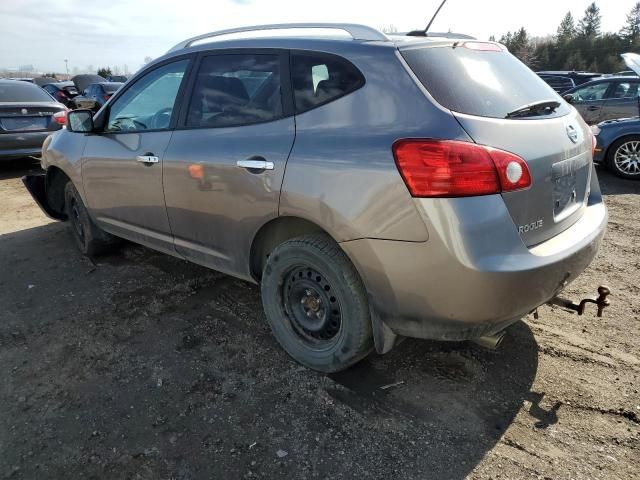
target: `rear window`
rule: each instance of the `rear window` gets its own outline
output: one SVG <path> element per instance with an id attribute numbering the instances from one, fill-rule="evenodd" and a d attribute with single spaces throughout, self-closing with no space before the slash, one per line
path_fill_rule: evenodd
<path id="1" fill-rule="evenodd" d="M 333 55 L 320 53 L 293 53 L 291 57 L 292 80 L 294 93 L 296 113 L 301 113 L 330 102 L 348 94 L 360 88 L 365 83 L 364 78 L 358 69 L 344 58 Z"/>
<path id="2" fill-rule="evenodd" d="M 16 83 L 0 83 L 0 102 L 54 102 L 54 100 L 43 90 L 41 88 L 29 83 L 16 81 Z"/>
<path id="3" fill-rule="evenodd" d="M 117 91 L 122 85 L 122 83 L 104 83 L 103 86 L 104 90 L 108 93 L 113 93 Z"/>
<path id="4" fill-rule="evenodd" d="M 528 104 L 549 100 L 559 100 L 557 93 L 546 83 L 520 61 L 507 52 L 474 50 L 460 46 L 456 47 L 448 46 L 410 49 L 401 51 L 403 57 L 421 82 L 439 104 L 453 111 L 478 116 L 496 118 L 505 118 L 507 114 Z M 561 106 L 553 113 L 543 118 L 550 118 L 569 114 L 569 107 L 562 101 Z"/>

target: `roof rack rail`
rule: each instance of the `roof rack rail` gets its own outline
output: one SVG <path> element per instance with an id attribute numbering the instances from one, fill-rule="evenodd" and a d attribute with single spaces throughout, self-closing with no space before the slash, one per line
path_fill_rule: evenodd
<path id="1" fill-rule="evenodd" d="M 389 41 L 388 37 L 383 33 L 371 27 L 359 24 L 337 23 L 293 23 L 291 24 L 271 24 L 242 27 L 223 30 L 207 33 L 190 38 L 176 45 L 166 53 L 169 53 L 190 47 L 194 43 L 198 41 L 225 35 L 247 32 L 273 30 L 296 29 L 331 29 L 342 30 L 350 34 L 354 40 L 373 41 Z"/>

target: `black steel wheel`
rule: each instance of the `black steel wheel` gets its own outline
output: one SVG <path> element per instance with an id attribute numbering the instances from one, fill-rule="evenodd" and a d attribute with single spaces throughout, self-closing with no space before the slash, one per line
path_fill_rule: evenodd
<path id="1" fill-rule="evenodd" d="M 274 335 L 285 350 L 296 360 L 307 367 L 324 372 L 334 372 L 347 368 L 366 356 L 373 348 L 370 314 L 365 289 L 356 270 L 339 246 L 329 237 L 322 235 L 309 235 L 290 240 L 277 247 L 271 254 L 264 269 L 261 286 L 263 306 Z"/>
<path id="2" fill-rule="evenodd" d="M 334 295 L 329 281 L 321 274 L 312 268 L 300 267 L 291 270 L 285 279 L 283 297 L 284 307 L 292 326 L 301 338 L 314 346 L 320 347 L 330 345 L 340 333 L 342 322 L 342 313 L 339 300 Z"/>

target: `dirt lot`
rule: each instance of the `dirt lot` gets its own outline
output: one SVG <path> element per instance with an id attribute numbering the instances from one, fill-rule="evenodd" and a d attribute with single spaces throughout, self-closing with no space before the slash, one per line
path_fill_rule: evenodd
<path id="1" fill-rule="evenodd" d="M 606 318 L 596 318 L 593 309 L 581 318 L 545 306 L 538 321 L 530 318 L 513 326 L 499 351 L 489 352 L 473 345 L 407 340 L 387 356 L 373 356 L 348 372 L 326 376 L 299 367 L 277 346 L 264 319 L 257 287 L 132 244 L 94 264 L 78 254 L 63 224 L 48 222 L 31 200 L 18 178 L 26 171 L 24 164 L 0 167 L 0 478 L 61 479 L 357 478 L 388 479 L 464 478 L 621 479 L 640 478 L 640 185 L 599 172 L 611 215 L 608 234 L 597 261 L 566 293 L 576 297 L 592 294 L 599 283 L 608 283 L 614 293 Z"/>

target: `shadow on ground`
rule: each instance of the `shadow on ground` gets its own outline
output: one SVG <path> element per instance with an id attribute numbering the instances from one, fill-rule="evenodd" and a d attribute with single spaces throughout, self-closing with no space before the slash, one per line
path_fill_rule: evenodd
<path id="1" fill-rule="evenodd" d="M 0 388 L 0 472 L 12 478 L 252 478 L 464 478 L 498 441 L 527 400 L 537 429 L 556 423 L 556 408 L 548 411 L 538 406 L 544 394 L 530 391 L 537 368 L 537 345 L 529 328 L 521 322 L 512 327 L 499 352 L 486 351 L 473 345 L 407 340 L 386 356 L 372 356 L 347 372 L 327 376 L 306 370 L 293 363 L 274 342 L 263 316 L 257 287 L 135 245 L 92 262 L 77 254 L 63 225 L 56 223 L 0 236 L 0 303 L 3 307 L 3 321 L 0 325 L 0 370 L 8 373 Z"/>
<path id="2" fill-rule="evenodd" d="M 4 180 L 14 178 L 18 178 L 30 173 L 40 171 L 40 167 L 39 160 L 32 158 L 22 158 L 24 159 L 5 161 L 7 160 L 0 161 L 0 180 Z"/>

